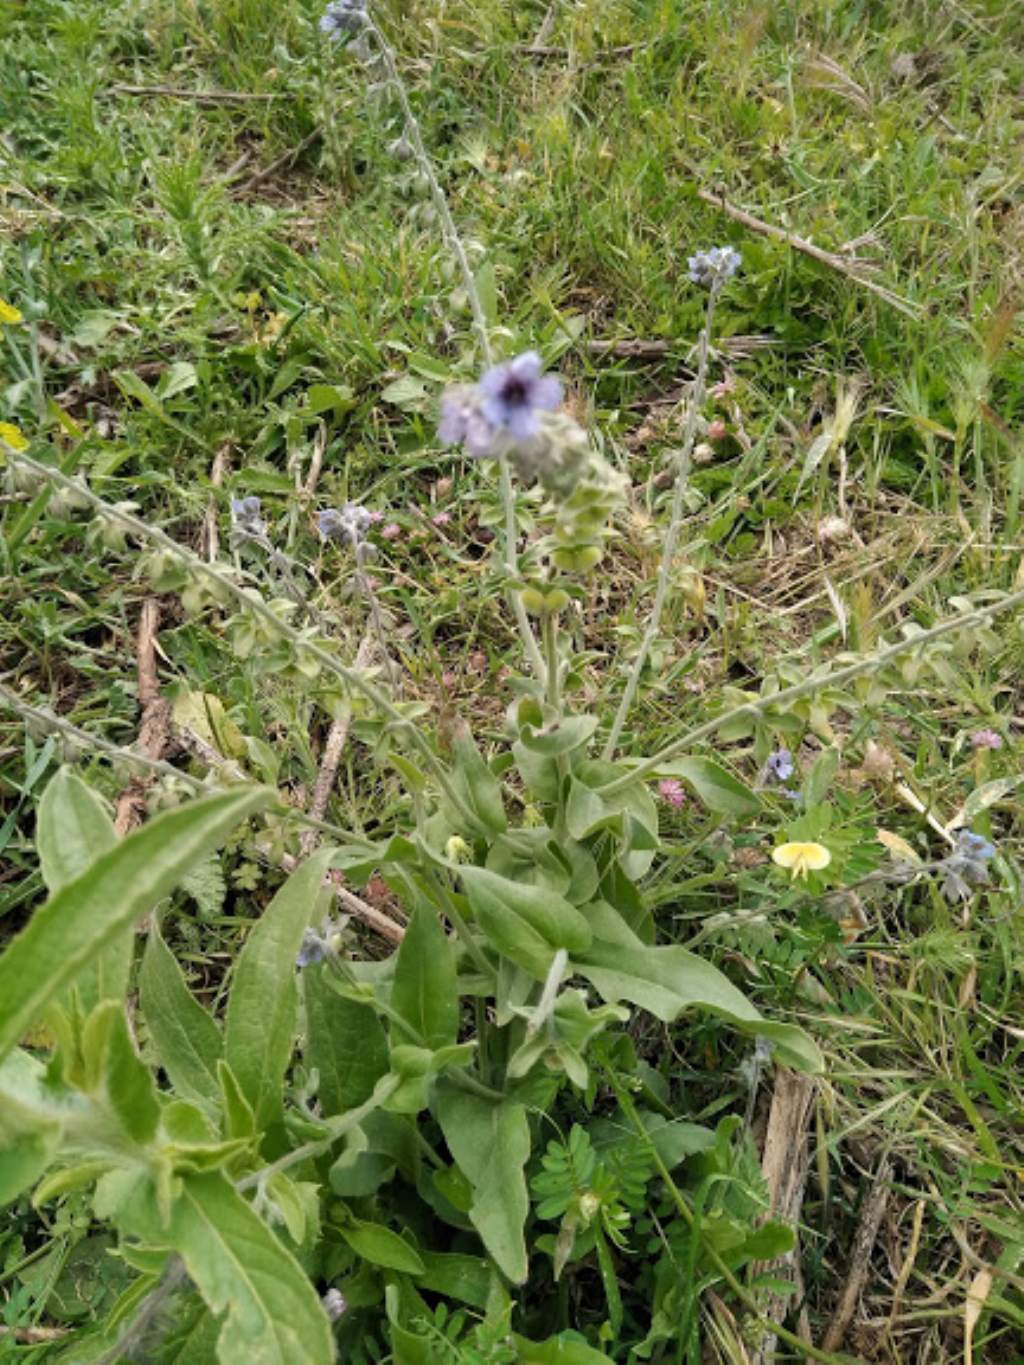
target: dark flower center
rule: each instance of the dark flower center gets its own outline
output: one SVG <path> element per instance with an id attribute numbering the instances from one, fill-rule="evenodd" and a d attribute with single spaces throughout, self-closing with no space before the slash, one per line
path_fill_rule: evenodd
<path id="1" fill-rule="evenodd" d="M 506 381 L 502 393 L 503 400 L 511 406 L 523 406 L 527 404 L 529 399 L 529 385 L 522 379 L 511 377 Z"/>

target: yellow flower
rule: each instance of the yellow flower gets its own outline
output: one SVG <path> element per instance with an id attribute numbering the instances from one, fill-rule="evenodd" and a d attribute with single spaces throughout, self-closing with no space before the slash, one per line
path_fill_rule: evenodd
<path id="1" fill-rule="evenodd" d="M 23 320 L 23 316 L 20 310 L 0 298 L 0 326 L 19 323 Z"/>
<path id="2" fill-rule="evenodd" d="M 26 450 L 30 444 L 17 426 L 4 422 L 0 422 L 0 443 L 5 444 L 17 452 Z"/>
<path id="3" fill-rule="evenodd" d="M 789 842 L 775 848 L 772 855 L 774 862 L 779 866 L 789 870 L 793 879 L 800 877 L 806 878 L 809 872 L 822 870 L 831 863 L 831 854 L 827 848 L 817 842 Z"/>

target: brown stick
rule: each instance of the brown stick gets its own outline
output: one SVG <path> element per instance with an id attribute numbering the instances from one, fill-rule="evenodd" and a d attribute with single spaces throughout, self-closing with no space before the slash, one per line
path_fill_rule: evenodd
<path id="1" fill-rule="evenodd" d="M 208 562 L 214 563 L 219 555 L 218 509 L 216 495 L 211 495 L 207 507 L 203 526 L 201 550 Z M 222 487 L 224 476 L 230 464 L 230 442 L 225 442 L 217 451 L 211 467 L 210 483 L 213 490 Z"/>
<path id="2" fill-rule="evenodd" d="M 159 761 L 169 746 L 171 705 L 161 696 L 156 666 L 156 642 L 160 619 L 160 608 L 157 598 L 150 597 L 144 600 L 140 616 L 137 641 L 138 694 L 141 711 L 138 746 L 147 758 Z M 151 775 L 132 778 L 117 800 L 114 825 L 118 834 L 123 835 L 142 823 L 146 812 L 146 793 L 152 781 Z"/>
<path id="3" fill-rule="evenodd" d="M 826 1333 L 823 1345 L 825 1351 L 838 1351 L 852 1319 L 859 1299 L 867 1279 L 870 1258 L 889 1197 L 892 1165 L 888 1156 L 884 1155 L 878 1163 L 872 1188 L 865 1201 L 854 1236 L 850 1259 L 850 1267 L 842 1294 Z"/>
<path id="4" fill-rule="evenodd" d="M 190 100 L 199 103 L 244 102 L 263 102 L 279 100 L 287 97 L 284 92 L 266 93 L 231 91 L 200 90 L 164 85 L 142 86 L 117 83 L 100 93 L 107 96 L 117 94 L 144 97 L 166 97 Z"/>
<path id="5" fill-rule="evenodd" d="M 350 727 L 351 715 L 347 711 L 331 724 L 321 757 L 321 761 L 308 813 L 314 820 L 323 820 L 331 793 L 334 787 L 342 754 Z M 374 641 L 368 634 L 361 642 L 354 661 L 354 669 L 365 669 L 372 658 Z M 308 857 L 319 843 L 319 832 L 314 828 L 306 828 L 300 837 L 300 848 L 303 856 Z"/>
<path id="6" fill-rule="evenodd" d="M 323 134 L 322 125 L 317 125 L 306 137 L 267 166 L 256 172 L 241 184 L 233 188 L 232 193 L 239 194 L 247 193 L 280 170 L 293 164 L 304 151 L 314 144 Z"/>
<path id="7" fill-rule="evenodd" d="M 69 1334 L 74 1329 L 61 1327 L 27 1326 L 16 1327 L 0 1326 L 0 1338 L 7 1337 L 21 1344 L 39 1344 L 57 1340 Z"/>
<path id="8" fill-rule="evenodd" d="M 794 233 L 759 219 L 729 202 L 721 195 L 706 189 L 698 189 L 697 197 L 720 210 L 749 229 L 762 235 L 785 242 L 798 251 L 840 273 L 881 298 L 910 317 L 919 318 L 924 311 L 921 306 L 901 297 L 883 286 L 865 277 L 856 266 L 831 252 L 826 251 Z"/>
<path id="9" fill-rule="evenodd" d="M 776 1069 L 775 1084 L 762 1157 L 762 1170 L 769 1188 L 771 1215 L 796 1225 L 799 1221 L 809 1167 L 808 1138 L 807 1129 L 816 1085 L 812 1079 L 780 1067 Z M 769 1272 L 801 1284 L 798 1241 L 791 1251 L 771 1262 L 757 1263 L 755 1273 Z M 770 1336 L 761 1342 L 751 1358 L 753 1365 L 766 1365 L 775 1358 L 776 1337 Z M 780 1296 L 774 1296 L 765 1309 L 766 1315 L 779 1320 L 787 1313 L 787 1301 Z"/>

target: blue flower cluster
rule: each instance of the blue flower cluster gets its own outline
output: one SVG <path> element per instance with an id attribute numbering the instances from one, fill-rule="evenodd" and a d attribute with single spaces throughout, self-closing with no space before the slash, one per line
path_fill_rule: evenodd
<path id="1" fill-rule="evenodd" d="M 319 22 L 319 29 L 333 42 L 339 42 L 344 36 L 358 34 L 367 22 L 366 0 L 332 0 L 327 6 Z"/>
<path id="2" fill-rule="evenodd" d="M 796 768 L 792 753 L 786 747 L 780 747 L 770 753 L 761 772 L 760 781 L 763 786 L 778 786 L 787 798 L 798 802 L 801 798 L 799 790 L 787 787 L 785 783 L 795 774 Z"/>
<path id="3" fill-rule="evenodd" d="M 319 515 L 318 524 L 320 535 L 326 540 L 347 541 L 354 549 L 362 544 L 370 527 L 376 518 L 374 513 L 355 503 L 347 503 L 340 509 L 330 507 L 322 510 Z"/>
<path id="4" fill-rule="evenodd" d="M 527 442 L 539 434 L 541 413 L 556 409 L 562 401 L 562 385 L 556 377 L 544 374 L 541 357 L 534 351 L 527 351 L 508 362 L 494 366 L 485 372 L 476 388 L 457 388 L 444 396 L 438 431 L 440 440 L 445 444 L 463 444 L 470 455 L 480 457 L 496 454 L 496 443 L 503 436 L 515 442 Z"/>
<path id="5" fill-rule="evenodd" d="M 688 275 L 692 282 L 708 288 L 719 287 L 735 274 L 739 267 L 742 259 L 740 253 L 731 247 L 723 246 L 699 252 L 688 258 Z"/>
<path id="6" fill-rule="evenodd" d="M 951 902 L 970 900 L 974 887 L 989 881 L 987 864 L 996 854 L 996 847 L 983 836 L 972 831 L 960 829 L 957 833 L 954 849 L 940 864 L 945 874 L 942 889 L 943 895 Z"/>
<path id="7" fill-rule="evenodd" d="M 249 495 L 231 499 L 231 512 L 233 528 L 238 535 L 259 538 L 265 537 L 268 529 L 266 521 L 262 518 L 260 497 L 253 495 Z"/>

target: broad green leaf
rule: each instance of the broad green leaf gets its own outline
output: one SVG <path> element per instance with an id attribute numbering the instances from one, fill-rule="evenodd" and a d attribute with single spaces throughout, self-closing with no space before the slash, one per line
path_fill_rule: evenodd
<path id="1" fill-rule="evenodd" d="M 520 1365 L 607 1365 L 608 1357 L 588 1345 L 585 1341 L 567 1332 L 538 1343 L 532 1342 L 518 1335 L 512 1337 L 518 1352 L 517 1359 Z"/>
<path id="2" fill-rule="evenodd" d="M 172 890 L 184 872 L 222 843 L 239 822 L 277 799 L 268 789 L 235 788 L 162 813 L 95 860 L 84 873 L 68 883 L 35 913 L 27 926 L 0 957 L 0 1058 L 4 1057 L 50 1001 L 119 935 Z"/>
<path id="3" fill-rule="evenodd" d="M 705 805 L 712 811 L 737 817 L 753 815 L 760 807 L 759 799 L 751 789 L 715 761 L 700 757 L 686 757 L 665 762 L 658 769 L 657 775 L 663 777 L 679 777 L 691 785 Z"/>
<path id="4" fill-rule="evenodd" d="M 524 724 L 520 733 L 520 741 L 525 748 L 536 754 L 551 757 L 569 753 L 585 744 L 597 728 L 598 720 L 595 715 L 567 716 L 551 725 L 539 728 Z"/>
<path id="5" fill-rule="evenodd" d="M 322 1116 L 329 1118 L 362 1104 L 372 1094 L 376 1082 L 388 1071 L 388 1053 L 386 1036 L 375 1009 L 339 996 L 324 980 L 324 968 L 312 965 L 302 972 L 306 1019 L 305 1061 L 309 1069 L 315 1068 L 319 1077 L 318 1095 Z"/>
<path id="6" fill-rule="evenodd" d="M 61 767 L 46 786 L 37 811 L 36 842 L 43 878 L 49 892 L 52 896 L 84 872 L 94 859 L 116 846 L 119 840 L 102 799 L 68 767 Z M 87 1014 L 103 998 L 123 999 L 127 990 L 134 947 L 134 931 L 129 927 L 121 932 L 85 970 L 76 981 L 83 1012 Z"/>
<path id="7" fill-rule="evenodd" d="M 555 950 L 565 948 L 571 952 L 582 951 L 591 942 L 591 932 L 587 921 L 571 903 L 548 888 L 517 883 L 480 867 L 463 866 L 460 872 L 473 913 L 482 930 L 494 946 L 541 980 L 546 978 Z"/>
<path id="8" fill-rule="evenodd" d="M 456 763 L 452 774 L 455 786 L 487 835 L 502 834 L 507 828 L 507 817 L 502 799 L 500 784 L 484 760 L 474 741 L 468 726 L 464 722 L 457 727 L 453 740 Z"/>
<path id="9" fill-rule="evenodd" d="M 568 829 L 573 838 L 579 840 L 584 839 L 598 828 L 607 820 L 617 818 L 617 812 L 609 810 L 597 793 L 573 776 L 570 781 L 566 815 Z"/>
<path id="10" fill-rule="evenodd" d="M 97 1006 L 88 1019 L 84 1032 L 83 1052 L 88 1060 L 93 1052 L 98 1053 L 101 1067 L 100 1076 L 107 1102 L 128 1135 L 135 1142 L 143 1145 L 152 1139 L 157 1129 L 160 1113 L 156 1090 L 151 1074 L 136 1052 L 128 1029 L 123 1001 L 108 1000 Z"/>
<path id="11" fill-rule="evenodd" d="M 221 1058 L 217 1064 L 217 1075 L 220 1088 L 221 1104 L 223 1116 L 222 1121 L 224 1134 L 230 1139 L 255 1137 L 257 1132 L 255 1116 L 252 1109 L 229 1065 Z"/>
<path id="12" fill-rule="evenodd" d="M 488 1306 L 493 1274 L 491 1265 L 486 1259 L 466 1254 L 420 1251 L 423 1268 L 419 1275 L 418 1288 L 459 1300 L 484 1312 Z"/>
<path id="13" fill-rule="evenodd" d="M 146 1241 L 171 1246 L 181 1255 L 190 1277 L 212 1313 L 222 1317 L 217 1345 L 218 1365 L 327 1365 L 335 1359 L 332 1331 L 318 1295 L 296 1259 L 222 1174 L 185 1175 L 167 1227 L 162 1227 L 152 1192 L 136 1198 L 121 1216 L 129 1230 Z"/>
<path id="14" fill-rule="evenodd" d="M 516 1285 L 525 1282 L 528 1269 L 524 1227 L 529 1205 L 524 1169 L 530 1154 L 530 1136 L 525 1107 L 509 1099 L 497 1102 L 466 1092 L 442 1078 L 435 1089 L 433 1109 L 454 1159 L 473 1187 L 473 1202 L 468 1214 L 486 1249 L 503 1273 Z"/>
<path id="15" fill-rule="evenodd" d="M 225 1017 L 224 1056 L 255 1115 L 258 1128 L 264 1129 L 280 1117 L 282 1084 L 292 1053 L 296 1021 L 297 994 L 295 961 L 304 935 L 322 897 L 322 884 L 334 850 L 328 847 L 318 851 L 291 874 L 250 932 L 238 958 Z"/>
<path id="16" fill-rule="evenodd" d="M 811 767 L 803 784 L 803 803 L 805 809 L 810 810 L 819 805 L 826 799 L 839 766 L 840 756 L 838 749 L 833 746 L 823 750 Z"/>
<path id="17" fill-rule="evenodd" d="M 13 1201 L 42 1176 L 56 1154 L 61 1139 L 61 1124 L 57 1115 L 50 1112 L 42 1091 L 46 1070 L 36 1058 L 19 1049 L 8 1056 L 0 1065 L 0 1208 Z"/>
<path id="18" fill-rule="evenodd" d="M 336 1225 L 345 1242 L 364 1260 L 387 1269 L 417 1275 L 423 1273 L 424 1265 L 416 1249 L 408 1242 L 391 1229 L 376 1223 L 361 1221 L 350 1216 Z"/>
<path id="19" fill-rule="evenodd" d="M 710 963 L 679 946 L 650 947 L 638 943 L 597 941 L 585 953 L 573 955 L 573 968 L 590 981 L 603 998 L 613 1003 L 624 999 L 643 1008 L 665 1022 L 671 1022 L 687 1009 L 700 1008 L 721 1016 L 747 1034 L 765 1037 L 776 1046 L 781 1060 L 800 1070 L 819 1074 L 824 1069 L 821 1054 L 809 1036 L 795 1026 L 770 1022 L 764 1019 L 744 994 Z"/>
<path id="20" fill-rule="evenodd" d="M 416 904 L 397 954 L 390 1002 L 392 1007 L 410 1026 L 428 1049 L 442 1048 L 456 1041 L 459 1018 L 459 997 L 452 946 L 433 906 L 425 899 Z"/>
<path id="21" fill-rule="evenodd" d="M 214 1020 L 189 991 L 181 969 L 154 924 L 149 933 L 139 979 L 141 1007 L 161 1065 L 178 1093 L 204 1103 L 217 1105 L 221 1096 L 216 1064 L 224 1051 L 220 1031 Z"/>

